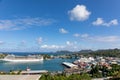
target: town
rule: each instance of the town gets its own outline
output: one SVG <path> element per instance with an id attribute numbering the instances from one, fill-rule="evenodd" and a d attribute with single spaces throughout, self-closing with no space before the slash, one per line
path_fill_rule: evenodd
<path id="1" fill-rule="evenodd" d="M 82 77 L 83 78 L 79 80 L 81 80 L 85 79 L 86 80 L 112 80 L 117 79 L 119 80 L 120 76 L 119 77 L 120 71 L 120 59 L 119 57 L 111 56 L 111 53 L 114 52 L 114 54 L 118 54 L 120 50 L 118 49 L 112 49 L 110 50 L 92 51 L 92 52 L 89 50 L 84 50 L 84 53 L 83 52 L 82 50 L 82 53 L 75 52 L 77 53 L 73 52 L 74 53 L 63 51 L 62 52 L 62 53 L 66 52 L 66 54 L 58 54 L 54 53 L 50 55 L 44 54 L 45 55 L 41 54 L 40 54 L 43 58 L 44 60 L 42 61 L 46 60 L 51 61 L 49 60 L 60 59 L 66 60 L 69 59 L 74 59 L 74 61 L 72 62 L 66 61 L 60 62 L 61 66 L 64 66 L 64 70 L 62 71 L 56 71 L 40 70 L 33 70 L 28 67 L 27 66 L 26 70 L 21 70 L 15 71 L 17 70 L 11 70 L 8 72 L 0 72 L 0 74 L 8 76 L 9 75 L 34 75 L 30 77 L 33 77 L 35 75 L 40 75 L 40 76 L 36 76 L 37 78 L 39 77 L 40 80 L 51 80 L 55 78 L 56 76 L 61 78 L 62 80 L 62 77 L 67 78 L 68 78 L 72 76 L 72 75 L 80 77 Z M 1 59 L 7 56 L 9 54 L 2 54 L 1 52 L 0 57 L 1 55 Z M 107 53 L 107 56 L 103 56 L 103 55 Z M 98 54 L 99 51 L 99 55 L 94 56 L 96 55 L 95 54 Z M 51 76 L 51 79 L 47 78 Z M 95 53 L 93 54 L 95 55 L 91 54 L 91 53 Z M 118 55 L 117 55 L 115 56 L 120 56 Z M 82 55 L 84 54 L 85 54 L 86 55 Z M 101 54 L 102 52 L 102 56 Z M 17 57 L 19 57 L 18 55 Z M 20 58 L 22 58 L 21 56 Z M 53 67 L 55 67 L 54 65 Z M 56 78 L 55 80 L 57 80 Z M 65 79 L 67 80 L 69 79 Z M 76 78 L 75 80 L 77 80 Z M 115 79 L 112 79 L 113 78 Z"/>

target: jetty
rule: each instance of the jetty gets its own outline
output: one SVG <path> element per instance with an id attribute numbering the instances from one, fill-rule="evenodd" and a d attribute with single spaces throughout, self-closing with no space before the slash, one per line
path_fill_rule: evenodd
<path id="1" fill-rule="evenodd" d="M 22 71 L 21 74 L 25 75 L 26 74 L 30 74 L 34 75 L 39 74 L 48 73 L 48 71 L 46 70 L 28 70 L 26 71 Z"/>
<path id="2" fill-rule="evenodd" d="M 78 66 L 72 63 L 66 62 L 61 63 L 67 67 L 72 68 L 77 68 Z"/>

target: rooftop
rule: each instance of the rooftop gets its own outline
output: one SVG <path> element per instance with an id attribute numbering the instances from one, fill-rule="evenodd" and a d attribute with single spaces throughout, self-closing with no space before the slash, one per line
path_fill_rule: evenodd
<path id="1" fill-rule="evenodd" d="M 0 80 L 40 80 L 38 79 L 42 76 L 40 75 L 0 75 Z"/>

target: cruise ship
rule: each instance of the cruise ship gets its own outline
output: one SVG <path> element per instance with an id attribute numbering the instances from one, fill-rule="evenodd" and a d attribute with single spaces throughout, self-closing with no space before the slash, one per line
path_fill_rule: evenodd
<path id="1" fill-rule="evenodd" d="M 18 56 L 11 54 L 13 55 L 7 55 L 3 60 L 2 58 L 3 61 L 14 62 L 30 62 L 43 61 L 43 56 L 38 55 L 34 55 L 22 56 Z"/>

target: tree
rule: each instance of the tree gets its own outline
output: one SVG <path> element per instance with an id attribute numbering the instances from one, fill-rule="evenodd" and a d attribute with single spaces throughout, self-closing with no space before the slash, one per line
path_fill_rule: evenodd
<path id="1" fill-rule="evenodd" d="M 99 70 L 99 65 L 92 65 L 91 68 L 92 68 L 90 72 L 91 75 L 92 73 L 92 77 L 97 78 L 102 77 L 102 75 L 100 71 Z"/>

